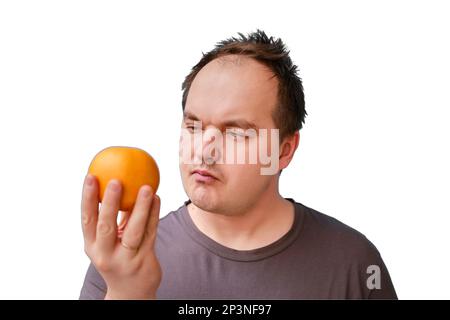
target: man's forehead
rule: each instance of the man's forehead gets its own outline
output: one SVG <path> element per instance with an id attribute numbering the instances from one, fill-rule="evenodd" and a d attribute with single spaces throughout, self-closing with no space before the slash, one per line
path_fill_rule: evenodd
<path id="1" fill-rule="evenodd" d="M 255 122 L 271 117 L 274 108 L 277 102 L 276 96 L 269 95 L 267 91 L 255 90 L 246 90 L 241 88 L 217 87 L 207 88 L 211 90 L 193 90 L 189 92 L 185 107 L 185 111 L 190 114 L 202 119 L 213 118 L 241 118 Z"/>
<path id="2" fill-rule="evenodd" d="M 236 104 L 232 105 L 220 104 L 209 103 L 205 104 L 200 104 L 196 105 L 190 104 L 186 104 L 186 107 L 183 112 L 183 116 L 194 116 L 200 119 L 213 118 L 241 118 L 249 120 L 247 121 L 252 121 L 258 119 L 257 115 L 253 109 L 249 106 Z"/>
<path id="3" fill-rule="evenodd" d="M 211 121 L 219 121 L 223 119 L 243 119 L 249 122 L 255 123 L 259 123 L 263 126 L 267 126 L 271 120 L 273 111 L 277 102 L 277 79 L 273 79 L 273 74 L 260 66 L 254 67 L 260 63 L 246 57 L 237 57 L 227 56 L 221 58 L 222 64 L 225 59 L 231 60 L 232 65 L 238 61 L 239 67 L 225 68 L 221 67 L 220 69 L 204 67 L 194 79 L 189 91 L 186 103 L 185 110 L 199 119 L 206 122 Z M 241 68 L 246 65 L 247 67 Z"/>

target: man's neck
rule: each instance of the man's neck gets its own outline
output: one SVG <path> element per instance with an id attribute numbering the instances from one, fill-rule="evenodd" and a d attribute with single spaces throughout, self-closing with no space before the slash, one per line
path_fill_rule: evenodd
<path id="1" fill-rule="evenodd" d="M 293 224 L 295 211 L 294 206 L 290 201 L 283 198 L 278 193 L 272 197 L 261 197 L 259 201 L 251 208 L 245 212 L 235 215 L 226 215 L 208 212 L 196 207 L 192 202 L 187 206 L 190 216 L 194 223 L 200 231 L 215 241 L 227 247 L 238 250 L 250 250 L 266 246 L 278 240 L 290 230 Z"/>

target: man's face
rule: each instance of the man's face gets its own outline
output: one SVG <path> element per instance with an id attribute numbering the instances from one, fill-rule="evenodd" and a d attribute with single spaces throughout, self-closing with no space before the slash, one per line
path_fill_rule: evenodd
<path id="1" fill-rule="evenodd" d="M 184 189 L 194 205 L 205 211 L 228 215 L 236 215 L 249 209 L 267 192 L 273 192 L 277 175 L 261 175 L 261 167 L 268 167 L 267 162 L 263 164 L 259 156 L 261 150 L 260 129 L 267 129 L 267 142 L 264 147 L 269 158 L 273 147 L 270 129 L 276 129 L 272 116 L 273 111 L 277 103 L 278 80 L 268 68 L 253 59 L 242 56 L 230 55 L 212 61 L 200 70 L 190 88 L 185 107 L 180 142 L 180 154 L 187 151 L 192 161 L 188 161 L 180 156 L 180 168 Z M 208 179 L 193 171 L 198 169 L 205 170 L 217 178 Z M 235 158 L 226 158 L 226 150 L 234 146 Z M 256 161 L 250 159 L 249 153 L 258 149 L 258 156 Z M 245 161 L 239 162 L 236 157 L 241 151 L 245 156 Z M 245 135 L 245 130 L 254 127 L 256 135 L 251 134 Z M 193 141 L 199 137 L 200 144 Z"/>

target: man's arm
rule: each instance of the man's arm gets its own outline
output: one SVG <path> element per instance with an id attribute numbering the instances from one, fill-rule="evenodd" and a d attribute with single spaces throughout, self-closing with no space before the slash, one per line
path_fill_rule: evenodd
<path id="1" fill-rule="evenodd" d="M 393 284 L 389 273 L 380 255 L 378 254 L 379 258 L 378 259 L 377 265 L 369 266 L 366 270 L 366 278 L 367 276 L 366 284 L 369 288 L 368 299 L 384 299 L 397 300 L 398 298 Z M 379 280 L 377 278 L 379 274 Z"/>
<path id="2" fill-rule="evenodd" d="M 84 281 L 80 294 L 79 299 L 82 300 L 102 300 L 106 297 L 107 287 L 105 282 L 92 263 L 90 263 Z"/>
<path id="3" fill-rule="evenodd" d="M 360 275 L 360 281 L 365 288 L 364 293 L 365 299 L 398 299 L 394 286 L 387 268 L 379 252 L 373 243 L 366 238 L 367 242 L 365 254 L 361 264 Z"/>

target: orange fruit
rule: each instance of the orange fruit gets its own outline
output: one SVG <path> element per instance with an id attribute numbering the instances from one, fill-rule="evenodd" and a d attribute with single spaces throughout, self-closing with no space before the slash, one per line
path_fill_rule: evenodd
<path id="1" fill-rule="evenodd" d="M 88 169 L 88 173 L 96 176 L 99 183 L 99 201 L 102 201 L 107 184 L 112 179 L 116 179 L 120 181 L 122 185 L 122 196 L 120 206 L 120 211 L 131 211 L 134 205 L 139 190 L 142 185 L 150 185 L 155 194 L 158 188 L 160 179 L 158 166 L 152 156 L 145 151 L 139 148 L 122 146 L 113 146 L 104 149 L 95 155 Z"/>

